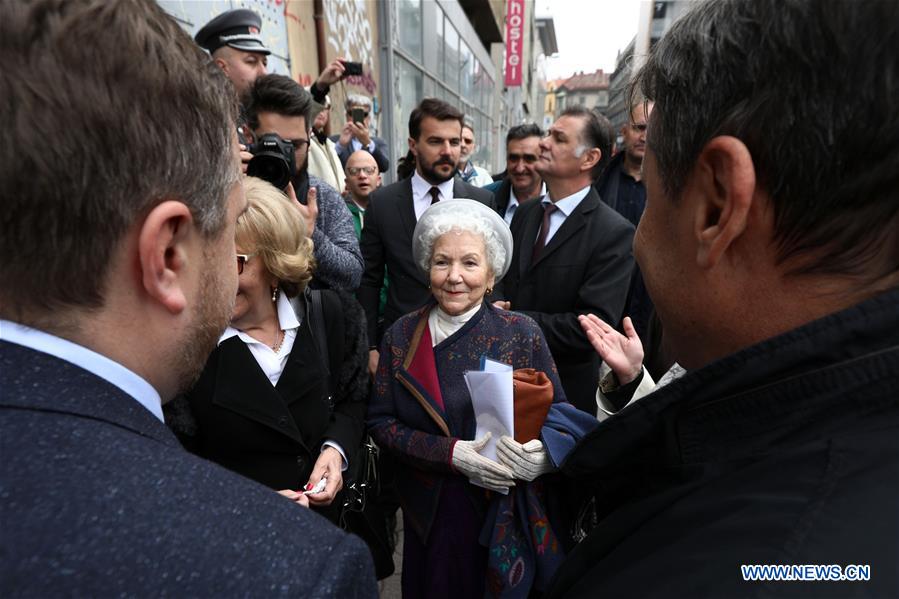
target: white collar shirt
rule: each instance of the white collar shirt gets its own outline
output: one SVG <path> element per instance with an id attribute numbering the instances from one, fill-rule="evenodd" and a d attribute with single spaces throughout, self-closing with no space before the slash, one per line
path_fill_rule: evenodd
<path id="1" fill-rule="evenodd" d="M 45 332 L 10 321 L 0 319 L 0 340 L 11 342 L 55 357 L 75 365 L 105 380 L 120 389 L 135 400 L 164 423 L 161 398 L 157 391 L 149 382 L 121 364 L 88 348 Z"/>
<path id="2" fill-rule="evenodd" d="M 431 187 L 437 187 L 439 191 L 440 201 L 445 200 L 454 199 L 453 189 L 454 183 L 454 178 L 435 186 L 425 180 L 416 170 L 412 177 L 412 192 L 416 221 L 420 218 L 423 213 L 430 207 L 432 200 L 430 193 Z"/>
<path id="3" fill-rule="evenodd" d="M 266 344 L 233 327 L 228 327 L 219 340 L 219 344 L 232 337 L 236 336 L 246 344 L 252 355 L 268 378 L 273 386 L 276 385 L 286 365 L 296 338 L 300 323 L 290 303 L 285 294 L 280 292 L 278 298 L 276 306 L 280 329 L 284 332 L 284 338 L 277 352 Z"/>
<path id="4" fill-rule="evenodd" d="M 554 203 L 557 209 L 550 215 L 549 230 L 546 237 L 545 244 L 548 244 L 567 218 L 577 207 L 590 191 L 591 186 L 589 185 L 582 189 L 566 197 L 559 200 Z M 548 196 L 544 195 L 542 201 L 543 206 L 552 202 Z"/>
<path id="5" fill-rule="evenodd" d="M 515 194 L 514 190 L 510 185 L 509 202 L 504 215 L 504 219 L 507 224 L 511 224 L 515 212 L 520 203 L 521 203 Z M 537 197 L 546 195 L 546 188 L 545 183 L 542 183 L 540 192 Z M 525 201 L 532 198 L 524 198 Z"/>

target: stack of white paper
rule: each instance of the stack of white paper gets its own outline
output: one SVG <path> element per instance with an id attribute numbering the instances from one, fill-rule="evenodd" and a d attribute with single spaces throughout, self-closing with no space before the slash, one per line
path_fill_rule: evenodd
<path id="1" fill-rule="evenodd" d="M 502 435 L 514 437 L 513 369 L 511 365 L 484 358 L 481 371 L 466 371 L 464 376 L 470 395 L 477 425 L 475 439 L 481 439 L 487 432 L 492 433 L 487 445 L 478 453 L 494 461 L 498 461 L 496 451 L 496 443 Z"/>

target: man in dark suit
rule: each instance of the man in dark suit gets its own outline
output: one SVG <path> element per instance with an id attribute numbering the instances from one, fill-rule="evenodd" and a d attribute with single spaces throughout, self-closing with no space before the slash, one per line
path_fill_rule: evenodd
<path id="1" fill-rule="evenodd" d="M 555 361 L 568 400 L 580 409 L 595 414 L 599 361 L 578 322 L 578 314 L 595 313 L 608 322 L 620 322 L 633 264 L 631 247 L 634 227 L 601 201 L 591 184 L 607 158 L 611 140 L 594 113 L 582 107 L 572 107 L 564 111 L 541 142 L 537 170 L 547 185 L 548 194 L 540 200 L 531 200 L 519 206 L 511 224 L 514 241 L 513 264 L 502 283 L 503 307 L 528 314 L 541 326 Z"/>
<path id="2" fill-rule="evenodd" d="M 383 318 L 383 327 L 387 327 L 399 317 L 424 305 L 430 297 L 429 281 L 414 262 L 412 256 L 412 236 L 417 219 L 435 201 L 457 198 L 470 198 L 493 207 L 493 197 L 490 192 L 468 185 L 455 176 L 460 153 L 463 114 L 447 103 L 437 99 L 425 98 L 412 113 L 409 122 L 409 148 L 415 159 L 416 168 L 412 176 L 373 192 L 367 210 L 360 244 L 365 262 L 365 268 L 358 297 L 366 313 L 370 347 L 370 371 L 374 372 L 378 358 L 377 343 L 379 339 L 378 306 L 386 266 L 389 279 L 387 301 Z"/>
<path id="3" fill-rule="evenodd" d="M 235 222 L 245 209 L 235 132 L 236 100 L 225 75 L 153 0 L 109 5 L 103 0 L 68 3 L 40 0 L 4 7 L 0 33 L 6 47 L 1 60 L 5 86 L 0 118 L 10 126 L 0 162 L 0 201 L 4 207 L 4 231 L 0 239 L 0 343 L 0 523 L 0 596 L 237 596 L 256 595 L 374 597 L 378 594 L 366 546 L 300 505 L 301 495 L 288 498 L 185 452 L 163 421 L 162 404 L 193 382 L 228 321 L 236 293 Z M 83 131 L 107 132 L 85 138 Z"/>
<path id="4" fill-rule="evenodd" d="M 536 124 L 530 123 L 511 128 L 507 134 L 506 143 L 507 176 L 500 181 L 496 181 L 483 187 L 494 193 L 497 212 L 510 224 L 519 205 L 527 200 L 544 195 L 546 190 L 540 175 L 536 170 L 539 154 L 539 143 L 542 137 L 542 131 Z"/>

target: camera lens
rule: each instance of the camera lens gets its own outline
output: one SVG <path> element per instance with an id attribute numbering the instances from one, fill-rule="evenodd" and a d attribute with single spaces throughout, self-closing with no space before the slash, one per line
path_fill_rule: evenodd
<path id="1" fill-rule="evenodd" d="M 279 189 L 285 190 L 290 181 L 290 170 L 287 162 L 282 156 L 265 153 L 255 155 L 250 161 L 247 168 L 247 175 L 259 178 L 267 181 Z"/>

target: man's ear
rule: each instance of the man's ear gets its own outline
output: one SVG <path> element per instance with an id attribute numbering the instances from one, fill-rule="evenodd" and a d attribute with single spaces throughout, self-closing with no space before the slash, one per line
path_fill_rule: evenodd
<path id="1" fill-rule="evenodd" d="M 694 233 L 697 244 L 697 263 L 700 268 L 708 269 L 716 266 L 731 246 L 744 232 L 748 224 L 756 183 L 753 161 L 749 150 L 739 139 L 729 136 L 719 136 L 709 141 L 702 149 L 690 176 L 691 180 L 688 185 L 696 206 L 694 217 Z"/>
<path id="2" fill-rule="evenodd" d="M 175 201 L 165 201 L 154 207 L 143 221 L 138 236 L 139 265 L 141 269 L 141 280 L 144 292 L 173 314 L 178 314 L 184 310 L 187 303 L 184 291 L 186 268 L 188 261 L 188 245 L 193 229 L 193 220 L 190 210 L 185 204 Z"/>
<path id="3" fill-rule="evenodd" d="M 226 76 L 229 70 L 227 61 L 226 61 L 220 57 L 214 57 L 214 63 L 225 72 Z"/>
<path id="4" fill-rule="evenodd" d="M 416 140 L 410 137 L 408 139 L 408 145 L 409 149 L 416 158 L 417 158 L 417 153 Z"/>
<path id="5" fill-rule="evenodd" d="M 590 171 L 600 160 L 602 156 L 602 151 L 598 148 L 590 148 L 584 152 L 583 156 L 584 160 L 581 165 L 581 171 Z"/>

